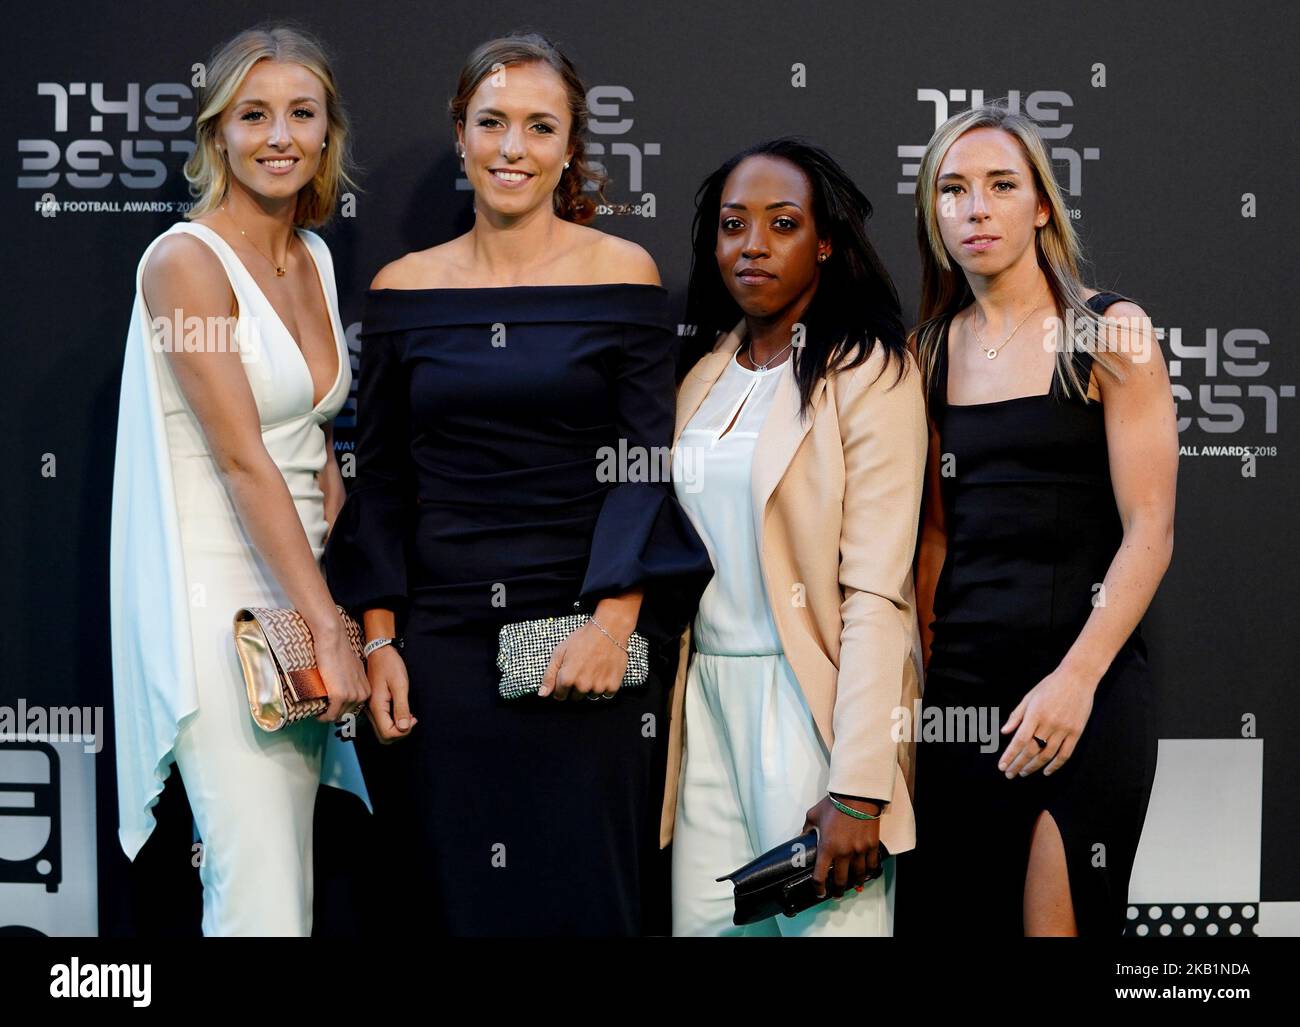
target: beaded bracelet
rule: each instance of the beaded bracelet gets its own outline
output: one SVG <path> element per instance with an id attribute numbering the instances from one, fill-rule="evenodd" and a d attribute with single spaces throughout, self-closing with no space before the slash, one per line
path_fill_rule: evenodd
<path id="1" fill-rule="evenodd" d="M 872 821 L 880 819 L 880 814 L 873 815 L 865 812 L 859 811 L 843 803 L 828 793 L 828 797 L 834 806 L 842 812 L 856 819 Z"/>
<path id="2" fill-rule="evenodd" d="M 374 652 L 381 648 L 391 645 L 396 647 L 399 651 L 404 648 L 403 639 L 399 636 L 395 637 L 377 638 L 366 643 L 362 651 L 362 657 L 367 658 Z"/>

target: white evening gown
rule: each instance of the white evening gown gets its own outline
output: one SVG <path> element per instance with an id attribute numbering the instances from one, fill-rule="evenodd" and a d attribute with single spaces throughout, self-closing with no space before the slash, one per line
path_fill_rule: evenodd
<path id="1" fill-rule="evenodd" d="M 339 738 L 331 725 L 308 719 L 271 734 L 256 727 L 250 716 L 232 634 L 232 614 L 242 606 L 288 607 L 287 598 L 245 533 L 195 417 L 175 381 L 167 354 L 153 346 L 141 282 L 148 256 L 162 237 L 182 232 L 199 238 L 220 257 L 238 302 L 237 338 L 259 415 L 264 446 L 282 473 L 318 562 L 327 528 L 318 476 L 328 457 L 323 427 L 334 418 L 350 393 L 351 372 L 329 249 L 316 233 L 298 230 L 313 259 L 329 311 L 339 362 L 335 382 L 319 404 L 312 406 L 312 380 L 301 350 L 234 251 L 215 231 L 182 221 L 149 244 L 137 268 L 135 302 L 124 362 L 113 491 L 110 583 L 120 842 L 133 860 L 155 826 L 152 811 L 174 760 L 178 764 L 202 842 L 203 924 L 204 935 L 308 935 L 312 926 L 312 816 L 319 782 L 354 791 L 369 805 L 353 746 Z"/>

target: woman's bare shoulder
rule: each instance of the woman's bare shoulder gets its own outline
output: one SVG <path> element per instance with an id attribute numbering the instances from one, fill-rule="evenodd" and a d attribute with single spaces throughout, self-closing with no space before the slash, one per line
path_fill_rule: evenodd
<path id="1" fill-rule="evenodd" d="M 194 269 L 200 271 L 206 268 L 222 271 L 221 261 L 210 246 L 192 234 L 181 232 L 167 232 L 153 245 L 145 265 L 145 273 L 155 277 Z"/>
<path id="2" fill-rule="evenodd" d="M 153 246 L 143 270 L 142 283 L 151 308 L 161 299 L 164 309 L 182 308 L 200 313 L 204 308 L 213 312 L 222 311 L 229 306 L 232 292 L 225 270 L 218 255 L 206 243 L 190 234 L 175 231 L 164 236 Z"/>
<path id="3" fill-rule="evenodd" d="M 1143 318 L 1147 316 L 1143 308 L 1133 301 L 1126 299 L 1120 299 L 1108 305 L 1104 311 L 1107 316 L 1113 319 L 1124 318 Z M 1082 291 L 1085 300 L 1090 300 L 1095 296 L 1100 294 L 1101 290 L 1085 287 Z"/>
<path id="4" fill-rule="evenodd" d="M 411 252 L 385 265 L 375 276 L 370 285 L 371 289 L 392 289 L 396 290 L 451 287 L 456 287 L 456 269 L 465 246 L 465 236 L 425 249 Z"/>
<path id="5" fill-rule="evenodd" d="M 630 240 L 592 229 L 585 229 L 595 236 L 589 242 L 589 254 L 593 269 L 601 282 L 614 283 L 661 285 L 661 279 L 657 265 L 652 256 L 640 245 Z"/>

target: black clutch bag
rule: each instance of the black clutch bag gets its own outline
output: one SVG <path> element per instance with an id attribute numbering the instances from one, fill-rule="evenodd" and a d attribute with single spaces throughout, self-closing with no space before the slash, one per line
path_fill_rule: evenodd
<path id="1" fill-rule="evenodd" d="M 780 914 L 790 917 L 826 899 L 817 896 L 817 885 L 813 878 L 817 860 L 817 833 L 815 829 L 777 846 L 730 874 L 717 878 L 719 882 L 729 880 L 733 882 L 735 907 L 734 920 L 735 925 L 746 925 Z M 889 854 L 883 842 L 879 844 L 880 866 Z"/>

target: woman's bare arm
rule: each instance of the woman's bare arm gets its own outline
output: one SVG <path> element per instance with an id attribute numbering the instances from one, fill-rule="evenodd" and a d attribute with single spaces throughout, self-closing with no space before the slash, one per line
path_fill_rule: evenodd
<path id="1" fill-rule="evenodd" d="M 1015 731 L 998 764 L 1009 779 L 1042 770 L 1048 776 L 1070 759 L 1091 712 L 1095 690 L 1147 609 L 1171 560 L 1178 451 L 1176 417 L 1165 362 L 1144 313 L 1135 305 L 1124 301 L 1107 309 L 1108 318 L 1136 318 L 1140 328 L 1111 330 L 1107 336 L 1126 373 L 1122 383 L 1099 371 L 1111 481 L 1124 535 L 1093 600 L 1094 606 L 1082 630 L 1056 669 L 1029 691 L 1001 728 L 1003 734 Z M 1048 744 L 1029 744 L 1037 736 Z"/>
<path id="2" fill-rule="evenodd" d="M 243 528 L 293 606 L 304 617 L 314 637 L 332 702 L 322 719 L 337 720 L 347 705 L 364 699 L 356 679 L 365 680 L 356 657 L 354 674 L 343 659 L 347 644 L 335 606 L 318 567 L 282 473 L 263 445 L 257 408 L 237 349 L 219 343 L 225 337 L 218 327 L 231 308 L 232 296 L 228 280 L 217 256 L 201 241 L 183 235 L 161 240 L 145 267 L 143 285 L 147 307 L 166 318 L 199 319 L 204 326 L 205 345 L 196 353 L 173 347 L 168 356 L 177 384 L 194 413 Z M 173 339 L 185 335 L 173 330 Z"/>
<path id="3" fill-rule="evenodd" d="M 1121 384 L 1099 370 L 1097 376 L 1102 395 L 1109 464 L 1117 508 L 1123 527 L 1123 539 L 1107 571 L 1091 614 L 1062 663 L 1066 667 L 1076 669 L 1094 684 L 1100 680 L 1145 613 L 1172 559 L 1178 451 L 1176 415 L 1165 361 L 1143 310 L 1135 304 L 1123 301 L 1108 308 L 1106 317 L 1126 322 L 1110 329 L 1109 340 L 1127 373 Z"/>

